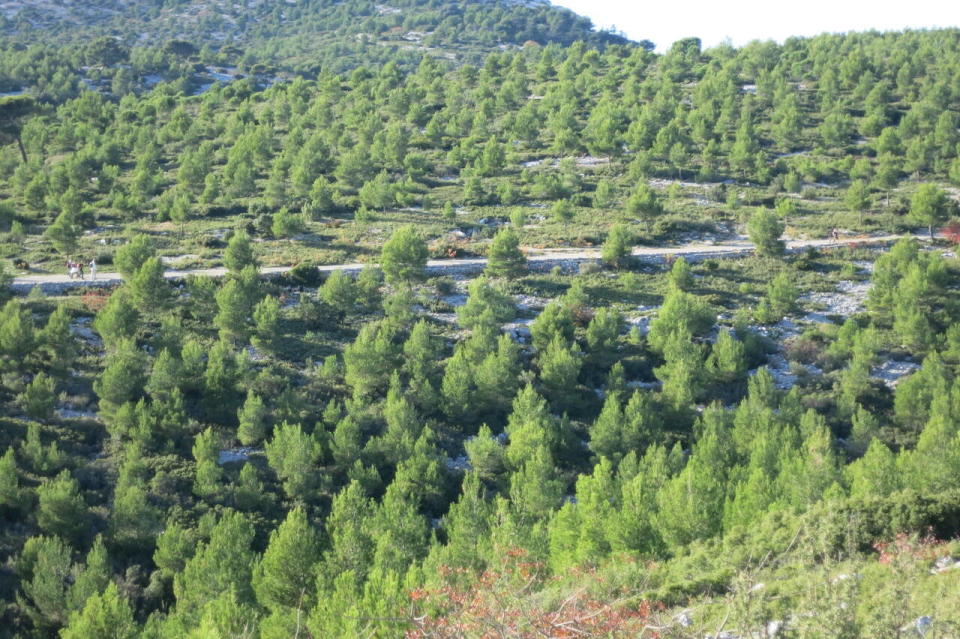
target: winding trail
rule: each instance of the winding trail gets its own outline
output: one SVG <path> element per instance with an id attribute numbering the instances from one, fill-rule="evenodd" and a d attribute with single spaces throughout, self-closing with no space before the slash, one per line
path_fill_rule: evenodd
<path id="1" fill-rule="evenodd" d="M 693 243 L 675 247 L 634 247 L 632 255 L 642 261 L 659 262 L 669 258 L 683 256 L 692 262 L 712 258 L 736 257 L 751 254 L 754 250 L 753 244 L 744 240 L 722 243 Z M 122 275 L 114 272 L 98 272 L 97 279 L 74 280 L 64 273 L 30 274 L 14 277 L 12 284 L 13 292 L 23 294 L 38 286 L 46 293 L 58 293 L 70 288 L 85 287 L 109 287 L 123 283 Z M 524 249 L 531 271 L 545 271 L 557 266 L 572 268 L 581 263 L 600 260 L 600 248 L 572 249 L 560 248 L 556 249 Z M 794 240 L 786 242 L 788 252 L 810 248 L 834 248 L 855 245 L 885 245 L 905 237 L 921 237 L 910 235 L 884 235 L 839 239 Z M 453 258 L 428 260 L 427 271 L 430 275 L 475 273 L 483 270 L 487 262 L 487 258 Z M 183 270 L 167 270 L 164 274 L 166 279 L 177 280 L 190 276 L 222 277 L 228 272 L 225 267 L 203 269 Z M 320 272 L 344 271 L 355 274 L 369 264 L 359 263 L 317 266 Z M 292 266 L 267 266 L 260 269 L 261 274 L 268 276 L 281 274 L 292 270 Z"/>

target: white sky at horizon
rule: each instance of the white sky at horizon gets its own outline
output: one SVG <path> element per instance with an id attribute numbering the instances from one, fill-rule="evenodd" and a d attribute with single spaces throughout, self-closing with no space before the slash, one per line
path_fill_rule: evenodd
<path id="1" fill-rule="evenodd" d="M 664 52 L 674 41 L 687 37 L 700 37 L 705 49 L 729 39 L 734 46 L 741 46 L 753 40 L 773 40 L 780 42 L 791 36 L 811 36 L 823 33 L 876 30 L 880 31 L 960 26 L 960 3 L 955 0 L 915 0 L 908 2 L 885 0 L 810 0 L 799 3 L 772 2 L 768 0 L 691 0 L 676 4 L 660 2 L 639 2 L 635 0 L 551 0 L 554 5 L 565 7 L 590 18 L 597 28 L 615 28 L 633 40 L 649 40 L 655 43 L 657 51 Z"/>

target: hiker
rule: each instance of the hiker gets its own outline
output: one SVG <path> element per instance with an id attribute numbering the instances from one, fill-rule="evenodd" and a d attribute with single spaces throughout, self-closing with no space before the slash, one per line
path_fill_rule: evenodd
<path id="1" fill-rule="evenodd" d="M 91 276 L 91 280 L 95 281 L 97 272 L 97 265 L 94 257 L 89 263 L 90 270 Z"/>
<path id="2" fill-rule="evenodd" d="M 82 261 L 78 261 L 76 265 L 78 270 L 80 280 L 84 280 L 85 279 L 84 272 L 84 265 Z"/>
<path id="3" fill-rule="evenodd" d="M 78 264 L 68 259 L 67 261 L 68 275 L 71 279 L 75 279 L 79 273 Z"/>
<path id="4" fill-rule="evenodd" d="M 831 235 L 834 240 L 838 240 L 839 238 L 839 231 L 837 228 L 833 228 L 831 232 Z"/>

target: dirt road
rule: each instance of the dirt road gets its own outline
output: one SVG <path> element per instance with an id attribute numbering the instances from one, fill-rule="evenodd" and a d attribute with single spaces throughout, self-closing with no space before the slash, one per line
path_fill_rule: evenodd
<path id="1" fill-rule="evenodd" d="M 673 257 L 684 256 L 692 261 L 710 258 L 732 257 L 752 253 L 754 248 L 750 241 L 739 241 L 709 244 L 695 243 L 674 247 L 634 247 L 632 254 L 643 261 L 658 261 Z M 98 272 L 97 279 L 73 280 L 66 274 L 29 274 L 16 276 L 11 286 L 16 293 L 27 293 L 38 284 L 45 293 L 56 293 L 73 287 L 107 287 L 119 284 L 124 280 L 120 274 L 109 272 Z M 525 251 L 531 268 L 535 270 L 548 270 L 556 265 L 574 267 L 580 263 L 600 259 L 600 248 L 572 249 L 530 249 Z M 810 248 L 829 248 L 863 244 L 878 245 L 889 244 L 905 236 L 900 234 L 879 236 L 842 239 L 795 240 L 786 242 L 788 251 L 795 251 Z M 486 264 L 486 258 L 433 259 L 427 262 L 427 271 L 432 275 L 448 273 L 461 274 L 482 271 Z M 191 276 L 223 277 L 228 270 L 221 268 L 182 270 L 168 270 L 164 274 L 167 279 L 176 280 Z M 359 263 L 318 266 L 321 272 L 345 271 L 357 272 L 367 265 Z M 263 275 L 277 275 L 291 270 L 291 266 L 260 268 Z"/>

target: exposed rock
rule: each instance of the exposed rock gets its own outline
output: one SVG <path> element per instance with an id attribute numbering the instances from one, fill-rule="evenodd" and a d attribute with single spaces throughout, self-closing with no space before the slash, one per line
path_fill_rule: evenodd
<path id="1" fill-rule="evenodd" d="M 791 371 L 790 364 L 781 353 L 774 353 L 769 355 L 766 367 L 771 376 L 772 376 L 777 387 L 782 390 L 788 390 L 796 384 L 798 378 L 796 374 Z M 757 373 L 761 369 L 757 368 L 748 372 L 751 376 Z"/>
<path id="2" fill-rule="evenodd" d="M 960 570 L 960 560 L 956 560 L 952 557 L 946 556 L 936 560 L 930 571 L 931 574 L 938 574 L 949 571 L 956 570 Z"/>
<path id="3" fill-rule="evenodd" d="M 250 447 L 239 447 L 230 449 L 220 450 L 218 458 L 218 464 L 221 465 L 234 462 L 246 462 L 252 454 L 263 452 L 262 450 L 258 450 Z"/>
<path id="4" fill-rule="evenodd" d="M 453 313 L 426 312 L 425 315 L 434 319 L 439 322 L 449 324 L 457 324 L 457 315 Z"/>
<path id="5" fill-rule="evenodd" d="M 881 380 L 887 387 L 894 388 L 900 381 L 904 377 L 908 376 L 921 368 L 919 364 L 908 361 L 887 360 L 871 370 L 870 377 Z"/>
<path id="6" fill-rule="evenodd" d="M 550 300 L 541 297 L 521 294 L 514 297 L 518 311 L 527 311 L 543 309 L 548 304 Z"/>
<path id="7" fill-rule="evenodd" d="M 61 419 L 75 419 L 94 420 L 98 420 L 98 414 L 92 411 L 75 410 L 68 408 L 58 408 L 56 411 L 56 415 Z"/>
<path id="8" fill-rule="evenodd" d="M 92 329 L 92 318 L 86 317 L 82 317 L 75 320 L 70 323 L 70 328 L 74 335 L 85 342 L 98 349 L 103 347 L 103 342 L 99 335 Z"/>
<path id="9" fill-rule="evenodd" d="M 467 295 L 460 293 L 440 297 L 441 301 L 448 304 L 453 307 L 459 307 L 465 305 L 467 300 Z"/>
<path id="10" fill-rule="evenodd" d="M 473 469 L 467 456 L 462 455 L 455 458 L 446 458 L 445 462 L 446 466 L 449 470 L 466 472 Z"/>
<path id="11" fill-rule="evenodd" d="M 808 297 L 810 301 L 826 308 L 820 312 L 811 312 L 802 319 L 807 321 L 819 323 L 828 323 L 830 315 L 840 316 L 845 318 L 863 311 L 865 307 L 865 302 L 871 286 L 870 282 L 857 282 L 845 280 L 837 283 L 837 292 L 831 293 L 813 293 Z"/>
<path id="12" fill-rule="evenodd" d="M 531 338 L 530 324 L 534 321 L 529 319 L 524 320 L 522 319 L 514 322 L 506 323 L 501 326 L 502 331 L 510 336 L 511 338 L 520 343 L 528 343 Z"/>

